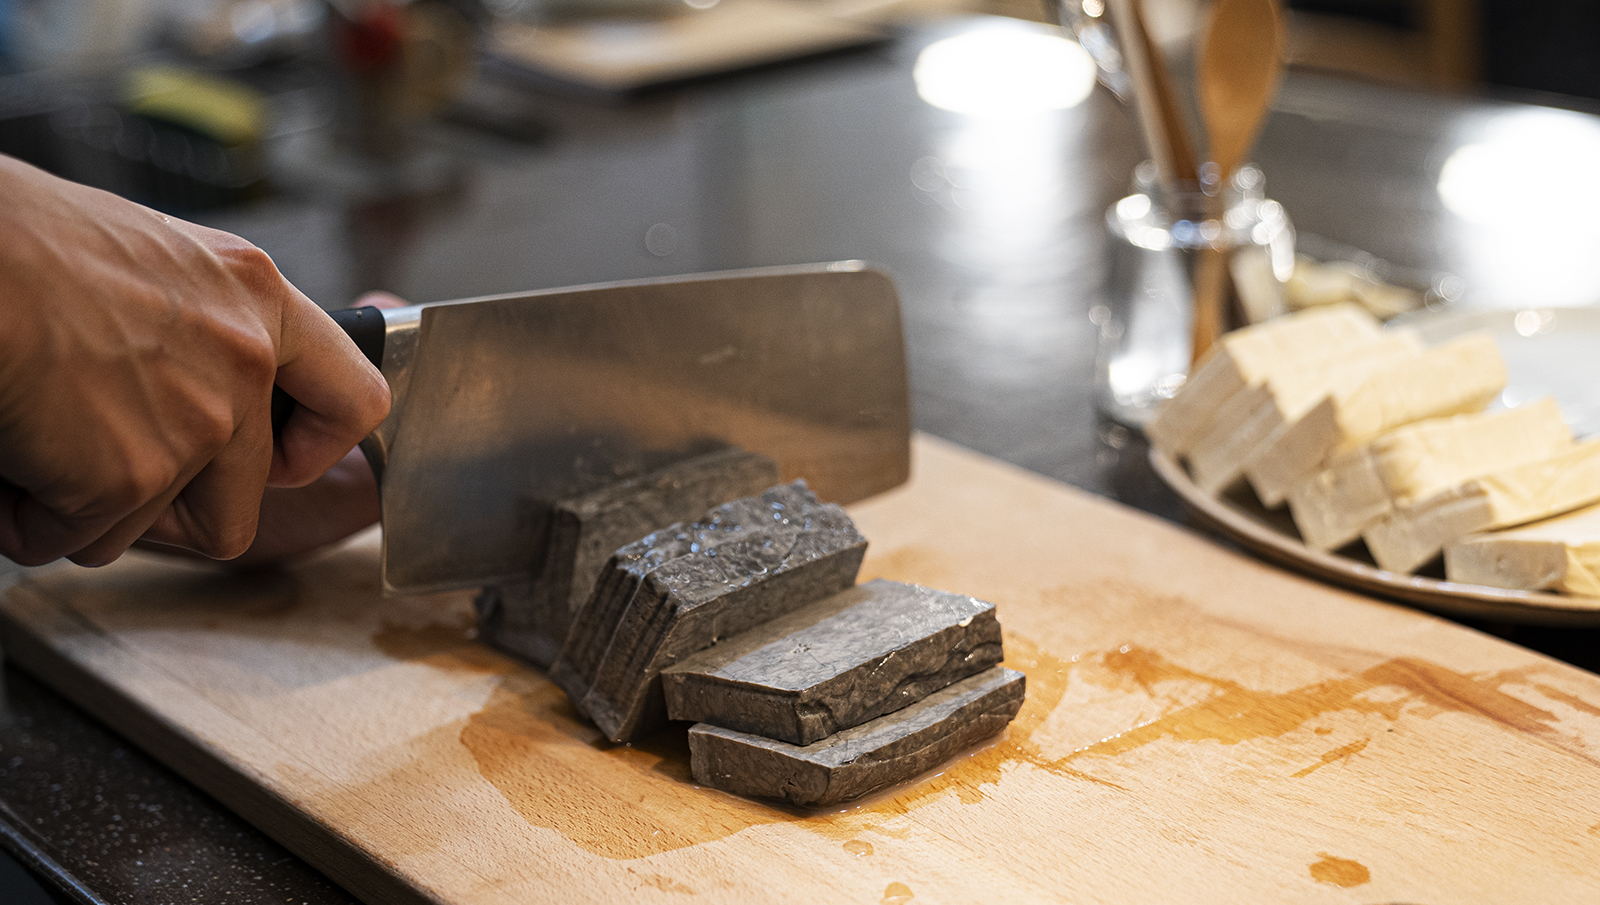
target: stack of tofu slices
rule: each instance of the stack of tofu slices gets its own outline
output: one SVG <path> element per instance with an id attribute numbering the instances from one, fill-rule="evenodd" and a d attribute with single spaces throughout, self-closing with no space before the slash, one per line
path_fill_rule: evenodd
<path id="1" fill-rule="evenodd" d="M 1185 461 L 1195 484 L 1215 496 L 1246 482 L 1267 508 L 1287 505 L 1307 547 L 1332 552 L 1362 539 L 1377 565 L 1392 572 L 1413 573 L 1443 557 L 1449 580 L 1500 587 L 1600 595 L 1600 506 L 1600 440 L 1577 441 L 1548 397 L 1512 408 L 1487 409 L 1506 386 L 1505 366 L 1491 336 L 1471 333 L 1428 349 L 1406 328 L 1383 329 L 1371 315 L 1349 304 L 1307 310 L 1225 335 L 1176 396 L 1164 405 L 1146 431 L 1156 449 Z"/>
<path id="2" fill-rule="evenodd" d="M 689 731 L 691 767 L 697 782 L 739 794 L 819 808 L 915 777 L 1001 730 L 1018 712 L 1024 697 L 1024 676 L 998 665 L 1004 654 L 994 606 L 974 598 L 886 580 L 855 584 L 867 543 L 840 506 L 820 502 L 802 482 L 766 487 L 778 473 L 769 459 L 727 449 L 605 486 L 554 505 L 546 542 L 528 584 L 497 589 L 479 598 L 480 631 L 489 643 L 550 668 L 550 676 L 611 741 L 626 744 L 678 720 L 696 723 Z M 715 501 L 740 492 L 751 494 L 719 505 Z"/>

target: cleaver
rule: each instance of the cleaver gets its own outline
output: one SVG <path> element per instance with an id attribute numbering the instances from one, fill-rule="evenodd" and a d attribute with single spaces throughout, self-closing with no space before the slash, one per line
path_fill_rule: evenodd
<path id="1" fill-rule="evenodd" d="M 897 485 L 908 478 L 910 421 L 904 347 L 897 294 L 889 277 L 857 260 L 562 288 L 381 310 L 365 307 L 334 312 L 335 318 L 389 382 L 393 403 L 387 419 L 361 444 L 381 487 L 383 586 L 387 594 L 431 592 L 527 579 L 541 554 L 554 502 L 730 444 L 773 458 L 784 481 L 803 477 L 821 498 L 845 504 Z"/>

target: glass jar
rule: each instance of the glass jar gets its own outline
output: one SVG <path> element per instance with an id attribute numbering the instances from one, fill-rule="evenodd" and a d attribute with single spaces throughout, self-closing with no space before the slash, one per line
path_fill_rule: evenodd
<path id="1" fill-rule="evenodd" d="M 1281 311 L 1281 284 L 1289 278 L 1294 266 L 1294 232 L 1282 205 L 1265 197 L 1263 173 L 1254 165 L 1242 166 L 1224 187 L 1215 178 L 1169 192 L 1157 183 L 1155 166 L 1147 161 L 1135 169 L 1133 191 L 1108 209 L 1108 273 L 1102 303 L 1091 309 L 1090 318 L 1098 327 L 1096 406 L 1103 415 L 1130 427 L 1142 427 L 1153 415 L 1156 407 L 1179 390 L 1188 374 L 1192 347 L 1193 281 L 1196 259 L 1203 248 L 1224 252 L 1236 294 L 1225 294 L 1225 310 L 1239 310 L 1250 323 Z"/>

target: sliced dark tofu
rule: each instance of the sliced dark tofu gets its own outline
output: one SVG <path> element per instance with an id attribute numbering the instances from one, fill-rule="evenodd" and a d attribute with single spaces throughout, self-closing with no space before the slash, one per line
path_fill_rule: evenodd
<path id="1" fill-rule="evenodd" d="M 1000 627 L 992 604 L 966 596 L 880 579 L 847 590 L 722 642 L 661 671 L 668 718 L 700 722 L 803 745 L 911 705 L 933 691 L 998 664 L 1003 657 Z"/>
<path id="2" fill-rule="evenodd" d="M 998 732 L 1014 718 L 1025 698 L 1024 674 L 1001 667 L 995 667 L 934 692 L 916 704 L 805 746 L 699 723 L 689 730 L 691 766 L 697 782 L 739 795 L 784 800 L 803 807 L 823 807 L 849 800 L 913 778 Z"/>
<path id="3" fill-rule="evenodd" d="M 820 503 L 801 481 L 716 507 L 699 522 L 675 525 L 619 549 L 598 578 L 593 593 L 578 614 L 549 675 L 613 742 L 629 741 L 662 726 L 667 718 L 659 671 L 728 637 L 853 586 L 867 543 L 840 506 Z"/>

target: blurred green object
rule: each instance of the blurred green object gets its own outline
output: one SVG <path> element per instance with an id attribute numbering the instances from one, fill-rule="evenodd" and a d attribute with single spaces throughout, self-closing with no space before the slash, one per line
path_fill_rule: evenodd
<path id="1" fill-rule="evenodd" d="M 258 91 L 235 80 L 168 65 L 153 65 L 133 69 L 127 75 L 122 93 L 125 107 L 129 113 L 185 128 L 227 147 L 244 147 L 258 144 L 266 132 L 267 101 Z"/>

